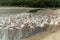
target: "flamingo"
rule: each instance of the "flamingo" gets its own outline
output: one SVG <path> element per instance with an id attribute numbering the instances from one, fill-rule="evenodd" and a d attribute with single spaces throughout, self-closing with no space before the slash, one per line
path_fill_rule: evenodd
<path id="1" fill-rule="evenodd" d="M 22 24 L 21 24 L 21 29 L 26 25 Z"/>
<path id="2" fill-rule="evenodd" d="M 55 19 L 55 25 L 58 25 L 58 21 L 59 20 Z"/>
<path id="3" fill-rule="evenodd" d="M 40 24 L 40 27 L 43 28 L 45 23 L 44 22 Z"/>

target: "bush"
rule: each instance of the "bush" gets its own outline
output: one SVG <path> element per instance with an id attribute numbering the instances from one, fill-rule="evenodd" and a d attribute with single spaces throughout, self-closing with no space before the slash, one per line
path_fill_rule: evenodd
<path id="1" fill-rule="evenodd" d="M 3 6 L 3 5 L 9 6 L 10 5 L 10 6 L 23 6 L 23 7 L 60 7 L 60 0 L 13 0 L 12 2 L 9 2 L 6 4 L 6 3 L 2 3 L 2 4 L 0 4 L 1 5 Z M 10 4 L 8 5 L 8 4 Z"/>

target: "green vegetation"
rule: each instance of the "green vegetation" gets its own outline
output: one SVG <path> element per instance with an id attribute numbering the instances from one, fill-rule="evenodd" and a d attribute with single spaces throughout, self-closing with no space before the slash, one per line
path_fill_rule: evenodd
<path id="1" fill-rule="evenodd" d="M 6 2 L 7 1 L 3 2 L 4 0 L 1 2 L 0 1 L 0 6 L 17 6 L 30 7 L 60 7 L 60 0 L 11 0 L 10 2 L 10 0 Z"/>

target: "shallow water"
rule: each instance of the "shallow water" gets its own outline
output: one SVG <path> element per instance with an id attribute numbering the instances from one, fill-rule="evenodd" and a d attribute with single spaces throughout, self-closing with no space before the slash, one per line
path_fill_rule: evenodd
<path id="1" fill-rule="evenodd" d="M 27 13 L 29 10 L 26 9 L 0 9 L 0 15 L 1 16 L 4 23 L 4 19 L 7 24 L 4 27 L 3 26 L 1 32 L 3 32 L 2 36 L 3 35 L 2 38 L 0 38 L 1 40 L 20 40 L 20 38 L 24 37 L 25 38 L 26 36 L 28 36 L 28 35 L 30 36 L 30 34 L 33 35 L 35 33 L 41 32 L 41 31 L 39 31 L 41 29 L 43 32 L 45 29 L 43 30 L 43 28 L 40 28 L 40 27 L 36 27 L 41 25 L 38 25 L 41 22 L 41 18 L 38 17 L 41 16 L 42 17 L 42 19 L 44 22 L 43 23 L 46 21 L 45 19 L 47 19 L 48 18 L 48 13 L 50 12 L 46 10 L 41 10 L 41 11 L 36 12 L 36 13 L 31 15 Z M 31 29 L 25 26 L 23 27 L 23 29 L 19 29 L 20 26 L 23 24 L 25 25 L 27 21 L 32 21 L 34 27 L 31 27 Z M 17 23 L 17 25 L 20 25 L 18 27 L 16 27 L 16 24 L 13 23 Z M 29 19 L 30 15 L 32 20 Z M 9 24 L 10 21 L 12 24 Z M 18 16 L 17 18 L 14 17 Z M 6 17 L 8 18 L 5 20 Z M 10 26 L 13 26 L 10 28 Z M 12 16 L 10 16 L 11 14 Z M 23 20 L 21 21 L 21 19 Z M 4 27 L 6 27 L 6 29 Z M 22 30 L 24 31 L 22 32 Z M 21 14 L 21 13 L 23 13 Z M 40 15 L 38 16 L 38 15 Z M 5 16 L 3 17 L 3 16 Z M 13 20 L 11 21 L 11 20 Z M 20 23 L 22 23 L 20 24 Z M 30 24 L 32 24 L 30 23 Z M 36 23 L 34 24 L 34 23 Z M 3 25 L 5 25 L 3 24 Z M 49 10 L 49 9 L 48 9 Z M 51 12 L 51 11 L 50 11 Z M 38 13 L 38 14 L 37 13 Z M 25 17 L 26 17 L 26 18 Z M 28 17 L 28 18 L 27 18 Z M 1 20 L 0 20 L 1 21 Z M 17 21 L 18 20 L 18 21 Z M 44 20 L 45 20 L 45 21 Z M 25 23 L 25 24 L 24 24 Z M 28 24 L 28 23 L 27 23 Z M 13 25 L 12 24 L 13 24 Z M 8 27 L 9 27 L 9 28 Z"/>

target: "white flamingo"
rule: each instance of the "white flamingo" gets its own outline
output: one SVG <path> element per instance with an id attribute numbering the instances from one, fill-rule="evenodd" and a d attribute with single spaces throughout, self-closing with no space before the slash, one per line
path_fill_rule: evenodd
<path id="1" fill-rule="evenodd" d="M 42 27 L 43 28 L 45 23 L 43 21 L 40 25 L 40 27 Z"/>
<path id="2" fill-rule="evenodd" d="M 55 25 L 58 25 L 58 21 L 59 20 L 55 19 Z"/>
<path id="3" fill-rule="evenodd" d="M 26 25 L 23 24 L 22 23 L 20 29 L 21 29 Z"/>

